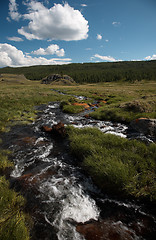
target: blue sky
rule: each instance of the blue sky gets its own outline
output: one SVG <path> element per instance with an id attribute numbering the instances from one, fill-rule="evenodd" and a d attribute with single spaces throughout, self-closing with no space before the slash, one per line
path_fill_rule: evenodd
<path id="1" fill-rule="evenodd" d="M 120 61 L 151 60 L 156 59 L 156 0 L 69 0 L 65 1 L 55 0 L 1 0 L 0 9 L 0 67 L 11 66 L 23 66 L 57 64 L 92 62 L 111 61 L 111 62 Z"/>

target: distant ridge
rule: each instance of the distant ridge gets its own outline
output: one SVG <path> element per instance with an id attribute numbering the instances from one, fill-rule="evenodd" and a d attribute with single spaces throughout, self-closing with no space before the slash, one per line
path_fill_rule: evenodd
<path id="1" fill-rule="evenodd" d="M 112 62 L 88 63 L 74 63 L 66 65 L 43 65 L 39 66 L 21 67 L 14 68 L 10 67 L 0 68 L 0 74 L 4 73 L 17 74 L 23 74 L 27 79 L 34 80 L 40 80 L 51 74 L 55 74 L 55 73 L 63 75 L 69 75 L 75 82 L 80 83 L 85 83 L 83 82 L 90 83 L 118 81 L 129 81 L 131 82 L 145 80 L 156 80 L 156 59 L 151 61 L 134 61 Z"/>

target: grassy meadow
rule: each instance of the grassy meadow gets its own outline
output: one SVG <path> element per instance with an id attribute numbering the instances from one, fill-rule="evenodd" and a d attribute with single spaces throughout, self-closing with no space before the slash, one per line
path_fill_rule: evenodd
<path id="1" fill-rule="evenodd" d="M 133 83 L 123 82 L 110 82 L 95 84 L 87 84 L 71 86 L 62 86 L 41 84 L 40 81 L 32 81 L 28 80 L 23 76 L 17 76 L 10 74 L 1 74 L 0 81 L 0 132 L 9 131 L 11 126 L 18 124 L 28 124 L 35 120 L 36 114 L 35 106 L 54 101 L 60 101 L 63 112 L 76 113 L 84 110 L 85 107 L 78 105 L 73 105 L 73 102 L 84 103 L 91 105 L 97 102 L 99 107 L 93 112 L 89 114 L 96 119 L 109 120 L 128 123 L 132 120 L 141 117 L 156 118 L 156 82 L 152 81 L 141 81 Z M 81 130 L 68 127 L 67 129 L 71 146 L 71 153 L 75 155 L 80 163 L 87 173 L 91 175 L 96 184 L 102 188 L 102 190 L 111 191 L 152 201 L 156 201 L 156 187 L 155 183 L 156 173 L 156 164 L 155 160 L 156 152 L 156 145 L 154 144 L 147 146 L 143 143 L 122 139 L 116 136 L 106 135 L 95 129 L 85 129 Z M 18 240 L 29 240 L 28 219 L 24 212 L 24 207 L 25 201 L 22 196 L 10 189 L 9 184 L 5 177 L 5 170 L 14 166 L 8 159 L 9 152 L 0 148 L 0 209 L 1 213 L 0 220 L 0 239 L 5 240 L 15 239 Z M 51 89 L 59 90 L 67 94 L 82 95 L 89 98 L 84 101 L 79 101 L 69 95 L 62 95 Z M 9 237 L 14 235 L 14 239 Z"/>
<path id="2" fill-rule="evenodd" d="M 111 83 L 89 84 L 85 85 L 85 84 L 72 87 L 59 86 L 58 89 L 65 93 L 77 95 L 81 95 L 91 98 L 85 101 L 82 101 L 93 105 L 96 100 L 99 106 L 94 112 L 90 113 L 90 116 L 96 119 L 105 120 L 110 120 L 116 122 L 121 122 L 128 123 L 133 120 L 142 117 L 152 118 L 156 118 L 156 83 L 149 81 L 142 81 L 131 84 L 133 83 L 121 82 L 117 83 L 115 82 Z M 73 98 L 69 99 L 68 103 L 64 104 L 65 108 L 64 110 L 68 112 L 73 112 L 65 105 L 70 105 L 73 110 L 73 104 L 72 106 Z M 76 109 L 80 106 L 75 106 Z M 83 110 L 79 108 L 79 111 Z"/>

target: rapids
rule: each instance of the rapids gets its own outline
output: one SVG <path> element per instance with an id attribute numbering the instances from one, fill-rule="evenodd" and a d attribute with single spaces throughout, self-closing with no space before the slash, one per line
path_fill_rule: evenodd
<path id="1" fill-rule="evenodd" d="M 115 199 L 101 193 L 99 189 L 94 185 L 89 177 L 85 176 L 81 169 L 77 166 L 76 161 L 70 154 L 67 140 L 52 139 L 49 135 L 41 130 L 41 126 L 46 125 L 49 127 L 61 121 L 66 125 L 71 124 L 76 127 L 82 127 L 86 126 L 98 128 L 105 133 L 110 133 L 118 135 L 122 137 L 127 137 L 127 126 L 122 124 L 114 124 L 110 122 L 100 121 L 94 120 L 90 118 L 85 118 L 82 114 L 74 115 L 65 114 L 60 110 L 58 102 L 54 102 L 36 107 L 39 112 L 37 121 L 30 125 L 21 125 L 12 127 L 11 132 L 4 133 L 2 148 L 8 148 L 13 152 L 12 156 L 15 166 L 11 173 L 10 180 L 11 184 L 17 191 L 21 191 L 27 200 L 26 210 L 32 215 L 34 225 L 31 234 L 33 240 L 81 240 L 85 239 L 90 240 L 124 240 L 128 239 L 130 240 L 145 239 L 150 240 L 154 239 L 155 233 L 155 218 L 153 208 L 148 208 L 142 204 L 130 200 L 121 201 L 118 197 Z"/>

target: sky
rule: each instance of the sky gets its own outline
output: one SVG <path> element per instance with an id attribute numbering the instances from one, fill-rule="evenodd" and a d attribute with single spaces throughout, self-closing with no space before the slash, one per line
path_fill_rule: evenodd
<path id="1" fill-rule="evenodd" d="M 57 0 L 0 0 L 0 68 L 7 66 L 16 67 L 38 65 L 50 65 L 74 63 L 97 62 L 106 62 L 152 60 L 156 60 L 156 0 L 69 0 L 65 1 Z"/>

